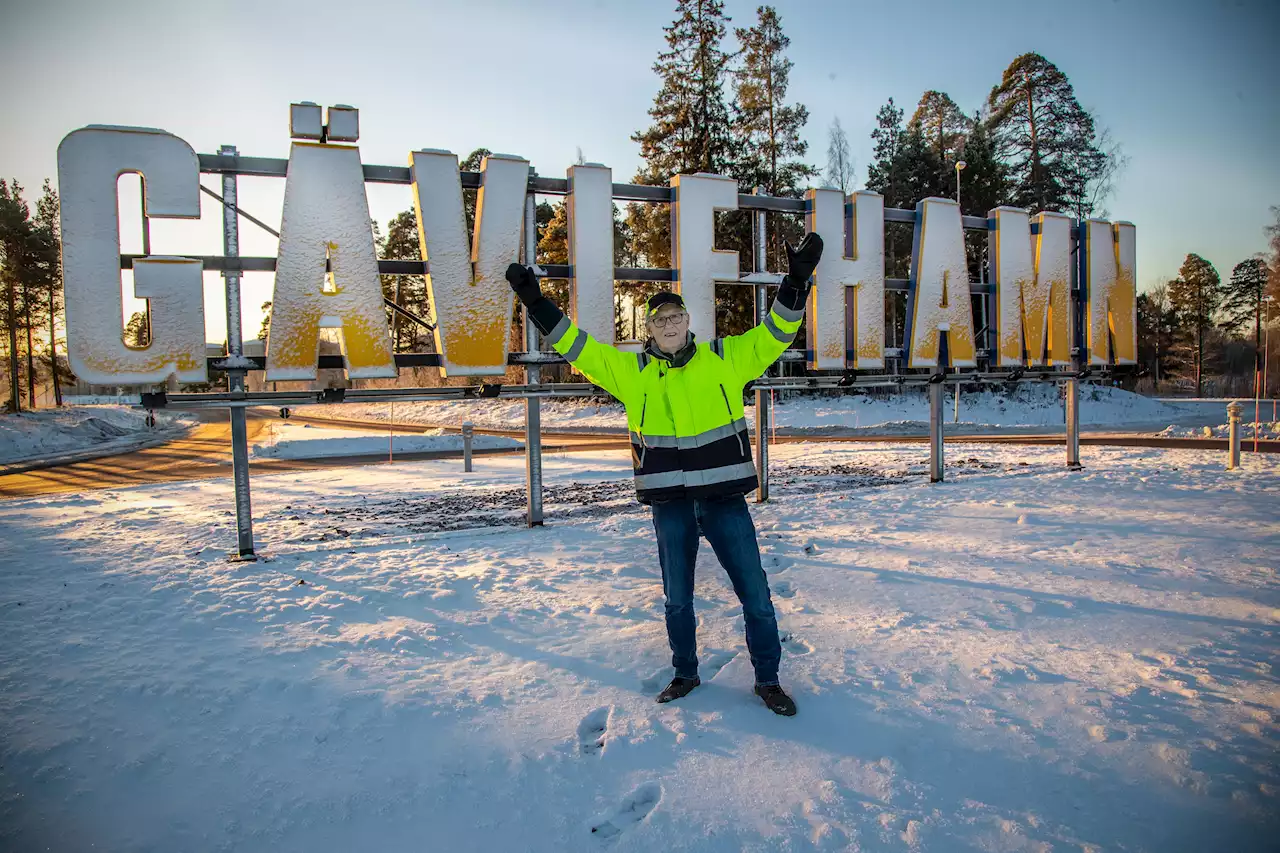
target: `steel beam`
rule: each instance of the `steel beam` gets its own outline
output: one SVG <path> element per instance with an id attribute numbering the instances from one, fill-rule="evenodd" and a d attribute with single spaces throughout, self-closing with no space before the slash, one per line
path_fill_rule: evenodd
<path id="1" fill-rule="evenodd" d="M 237 525 L 237 551 L 233 558 L 241 560 L 255 560 L 247 437 L 246 413 L 244 408 L 234 407 L 229 412 L 231 430 L 233 478 Z M 226 297 L 227 348 L 229 356 L 238 362 L 243 355 L 243 342 L 241 320 L 240 273 L 235 271 L 225 271 L 224 276 Z M 229 258 L 238 256 L 237 178 L 235 174 L 222 174 L 222 188 L 224 239 L 224 254 Z M 241 367 L 228 370 L 228 388 L 231 396 L 244 395 L 246 371 Z M 234 156 L 236 152 L 235 146 L 222 146 L 221 153 Z"/>

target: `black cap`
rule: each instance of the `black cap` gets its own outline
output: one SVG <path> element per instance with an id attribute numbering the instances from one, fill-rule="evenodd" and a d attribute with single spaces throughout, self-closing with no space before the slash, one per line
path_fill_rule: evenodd
<path id="1" fill-rule="evenodd" d="M 682 297 L 678 294 L 668 291 L 663 291 L 654 295 L 647 300 L 646 307 L 646 317 L 651 317 L 656 313 L 658 309 L 665 305 L 675 305 L 683 309 L 686 307 Z"/>

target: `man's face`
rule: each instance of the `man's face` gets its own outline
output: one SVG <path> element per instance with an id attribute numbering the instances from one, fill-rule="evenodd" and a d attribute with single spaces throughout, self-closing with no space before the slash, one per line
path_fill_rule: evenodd
<path id="1" fill-rule="evenodd" d="M 648 332 L 662 352 L 673 355 L 686 343 L 689 324 L 689 314 L 683 309 L 671 303 L 660 307 L 655 315 L 647 321 Z"/>

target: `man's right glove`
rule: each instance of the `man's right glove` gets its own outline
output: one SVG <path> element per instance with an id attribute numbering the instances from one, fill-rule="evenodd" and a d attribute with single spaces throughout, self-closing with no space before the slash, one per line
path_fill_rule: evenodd
<path id="1" fill-rule="evenodd" d="M 520 302 L 527 307 L 531 306 L 543 297 L 537 277 L 532 268 L 513 263 L 506 270 L 505 276 Z"/>

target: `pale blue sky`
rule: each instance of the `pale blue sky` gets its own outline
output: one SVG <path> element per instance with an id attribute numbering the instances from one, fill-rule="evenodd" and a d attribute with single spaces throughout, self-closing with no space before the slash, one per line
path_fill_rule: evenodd
<path id="1" fill-rule="evenodd" d="M 204 153 L 230 142 L 251 156 L 288 156 L 287 105 L 296 99 L 360 107 L 364 162 L 404 165 L 411 148 L 447 148 L 462 155 L 479 146 L 528 157 L 543 175 L 561 176 L 580 146 L 586 158 L 613 167 L 616 181 L 630 180 L 640 161 L 630 134 L 644 125 L 658 83 L 650 70 L 675 4 L 579 0 L 435 2 L 242 2 L 0 0 L 0 88 L 4 127 L 0 173 L 20 179 L 34 197 L 43 178 L 55 176 L 57 143 L 67 132 L 91 122 L 163 127 Z M 1048 3 L 929 0 L 826 3 L 778 0 L 794 63 L 789 97 L 809 107 L 810 162 L 825 166 L 827 126 L 838 115 L 849 134 L 860 176 L 865 181 L 875 111 L 890 95 L 909 112 L 924 89 L 944 89 L 967 111 L 977 110 L 1009 61 L 1025 51 L 1040 51 L 1069 75 L 1080 99 L 1123 145 L 1131 161 L 1108 205 L 1111 215 L 1137 224 L 1140 288 L 1171 278 L 1189 250 L 1205 255 L 1227 277 L 1233 265 L 1263 248 L 1269 206 L 1280 203 L 1279 5 L 1265 1 L 1099 0 Z M 153 245 L 157 252 L 218 253 L 221 215 L 208 205 L 201 225 L 156 227 Z M 278 224 L 282 180 L 242 180 L 242 205 L 273 224 Z M 371 210 L 382 223 L 412 202 L 406 187 L 370 187 Z M 269 297 L 270 275 L 246 281 L 246 336 L 257 329 L 257 304 Z M 274 241 L 242 223 L 244 254 L 274 254 Z M 757 3 L 728 0 L 731 27 L 751 24 Z M 210 281 L 210 338 L 222 338 L 216 282 Z"/>

